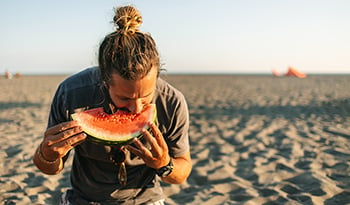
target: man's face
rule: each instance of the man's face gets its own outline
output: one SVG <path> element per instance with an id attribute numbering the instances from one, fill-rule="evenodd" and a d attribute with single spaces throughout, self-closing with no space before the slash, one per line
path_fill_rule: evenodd
<path id="1" fill-rule="evenodd" d="M 114 104 L 119 108 L 126 108 L 129 112 L 134 113 L 139 113 L 143 110 L 144 106 L 150 104 L 152 101 L 156 84 L 157 76 L 158 72 L 156 68 L 152 68 L 150 72 L 143 78 L 138 80 L 127 80 L 123 78 L 118 74 L 114 73 L 113 72 L 111 82 L 109 85 L 109 94 Z"/>

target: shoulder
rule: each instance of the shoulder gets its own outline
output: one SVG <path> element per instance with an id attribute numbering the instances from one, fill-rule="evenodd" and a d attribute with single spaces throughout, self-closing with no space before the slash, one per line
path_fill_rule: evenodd
<path id="1" fill-rule="evenodd" d="M 186 100 L 184 96 L 181 91 L 180 91 L 170 84 L 164 80 L 160 78 L 157 81 L 155 96 L 156 96 L 155 101 L 157 108 L 158 113 L 159 113 L 158 117 L 162 119 L 164 123 L 169 123 L 177 118 L 184 118 L 184 119 L 188 118 L 188 108 Z"/>
<path id="2" fill-rule="evenodd" d="M 161 98 L 163 98 L 169 101 L 185 101 L 185 98 L 181 91 L 180 91 L 170 84 L 161 78 L 159 78 L 157 79 L 156 90 L 156 94 Z"/>
<path id="3" fill-rule="evenodd" d="M 67 78 L 62 82 L 61 81 L 60 87 L 64 88 L 66 91 L 71 90 L 79 89 L 81 88 L 88 87 L 92 85 L 100 84 L 102 83 L 99 76 L 99 71 L 98 67 L 90 67 L 92 68 L 87 68 L 77 73 L 72 75 Z"/>
<path id="4" fill-rule="evenodd" d="M 95 107 L 101 106 L 104 102 L 104 98 L 105 94 L 103 89 L 102 82 L 99 75 L 99 70 L 96 66 L 91 68 L 88 68 L 70 76 L 60 83 L 55 95 L 52 103 L 52 107 L 62 110 L 61 113 L 73 113 L 78 109 L 82 110 Z"/>

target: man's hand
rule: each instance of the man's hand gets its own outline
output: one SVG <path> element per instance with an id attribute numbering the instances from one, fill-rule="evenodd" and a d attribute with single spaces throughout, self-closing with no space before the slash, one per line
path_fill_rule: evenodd
<path id="1" fill-rule="evenodd" d="M 54 161 L 65 156 L 69 151 L 77 145 L 81 143 L 86 139 L 87 135 L 83 133 L 81 128 L 76 121 L 68 121 L 70 122 L 65 122 L 52 127 L 46 130 L 43 141 L 40 146 L 41 146 L 41 151 L 44 158 L 48 161 Z"/>
<path id="2" fill-rule="evenodd" d="M 149 149 L 144 145 L 140 142 L 136 137 L 133 142 L 136 147 L 136 148 L 132 146 L 129 145 L 125 146 L 128 150 L 143 160 L 147 166 L 156 169 L 158 169 L 168 164 L 170 160 L 170 157 L 168 151 L 168 147 L 158 127 L 153 123 L 149 123 L 149 127 L 151 128 L 151 132 L 153 133 L 153 137 L 152 135 L 149 131 L 145 130 L 142 131 L 142 134 L 145 140 L 150 144 L 151 148 Z"/>

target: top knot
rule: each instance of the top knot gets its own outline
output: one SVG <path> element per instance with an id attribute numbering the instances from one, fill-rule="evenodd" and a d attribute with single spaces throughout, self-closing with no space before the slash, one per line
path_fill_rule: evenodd
<path id="1" fill-rule="evenodd" d="M 132 34 L 138 31 L 140 26 L 142 23 L 142 18 L 139 11 L 135 8 L 131 6 L 126 6 L 122 7 L 118 7 L 115 11 L 115 15 L 113 19 L 115 25 L 118 26 L 117 31 L 119 31 L 124 34 L 132 33 L 130 34 Z"/>

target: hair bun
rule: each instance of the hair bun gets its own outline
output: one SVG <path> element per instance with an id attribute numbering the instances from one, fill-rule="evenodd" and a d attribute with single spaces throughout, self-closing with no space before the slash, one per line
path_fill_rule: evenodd
<path id="1" fill-rule="evenodd" d="M 118 26 L 117 31 L 119 31 L 123 33 L 124 34 L 130 33 L 134 33 L 139 30 L 139 28 L 142 23 L 142 18 L 139 11 L 135 8 L 131 6 L 125 6 L 123 7 L 118 7 L 115 11 L 115 15 L 113 19 L 114 23 L 114 24 Z"/>

